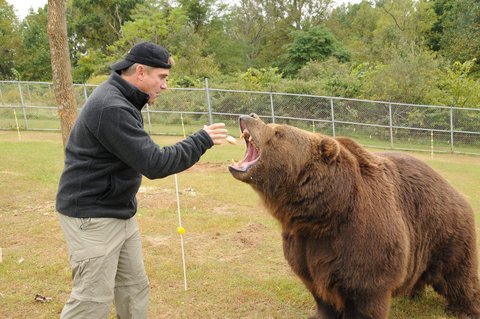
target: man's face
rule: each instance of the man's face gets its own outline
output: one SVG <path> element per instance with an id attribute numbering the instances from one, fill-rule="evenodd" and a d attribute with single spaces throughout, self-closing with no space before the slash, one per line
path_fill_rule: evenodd
<path id="1" fill-rule="evenodd" d="M 157 68 L 145 67 L 141 65 L 139 70 L 138 70 L 141 80 L 138 86 L 141 90 L 149 95 L 149 99 L 148 103 L 151 104 L 154 102 L 160 92 L 167 89 L 167 79 L 169 75 L 170 70 L 168 69 Z"/>

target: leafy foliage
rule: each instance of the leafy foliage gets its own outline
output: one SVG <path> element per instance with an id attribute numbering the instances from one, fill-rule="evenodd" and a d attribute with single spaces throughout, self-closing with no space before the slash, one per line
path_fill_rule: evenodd
<path id="1" fill-rule="evenodd" d="M 480 3 L 475 0 L 434 0 L 433 5 L 438 18 L 431 30 L 428 41 L 432 49 L 440 52 L 446 57 L 453 61 L 457 60 L 463 62 L 478 57 L 478 53 L 480 49 L 480 39 L 478 35 L 480 28 Z M 477 69 L 480 61 L 477 61 Z"/>
<path id="2" fill-rule="evenodd" d="M 271 90 L 274 85 L 279 83 L 282 75 L 278 73 L 278 68 L 270 68 L 264 69 L 266 68 L 260 69 L 250 68 L 244 73 L 240 74 L 240 78 L 244 84 L 244 88 L 248 90 Z"/>
<path id="3" fill-rule="evenodd" d="M 13 6 L 8 4 L 5 0 L 0 0 L 0 71 L 0 77 L 8 79 L 13 78 L 16 73 L 14 70 L 15 65 L 14 58 L 16 49 L 19 45 L 21 40 L 18 31 L 18 21 L 13 10 Z"/>
<path id="4" fill-rule="evenodd" d="M 130 15 L 135 6 L 144 2 L 144 0 L 72 0 L 70 8 L 69 23 L 76 43 L 83 46 L 80 52 L 84 52 L 88 49 L 99 49 L 105 51 L 106 47 L 121 37 L 120 30 L 122 26 L 125 22 L 130 21 Z"/>
<path id="5" fill-rule="evenodd" d="M 438 102 L 445 105 L 464 107 L 478 107 L 480 104 L 480 82 L 469 76 L 476 62 L 476 58 L 462 63 L 457 61 L 445 69 L 444 74 L 440 81 L 441 97 Z"/>
<path id="6" fill-rule="evenodd" d="M 171 77 L 171 86 L 203 86 L 205 76 L 218 86 L 259 90 L 284 90 L 288 92 L 379 99 L 399 102 L 426 103 L 472 107 L 479 107 L 478 89 L 480 74 L 478 55 L 480 48 L 480 3 L 476 0 L 374 0 L 334 7 L 333 0 L 239 0 L 234 3 L 217 0 L 70 0 L 68 8 L 70 46 L 74 82 L 96 82 L 108 76 L 110 64 L 122 58 L 133 44 L 146 40 L 159 43 L 167 47 L 176 61 Z M 0 56 L 0 77 L 4 79 L 19 78 L 26 80 L 51 80 L 48 43 L 46 35 L 46 7 L 32 12 L 20 23 L 6 0 L 0 0 L 0 46 L 3 50 Z"/>
<path id="7" fill-rule="evenodd" d="M 338 61 L 338 59 L 332 57 L 324 61 L 313 61 L 309 62 L 299 70 L 298 77 L 307 81 L 309 80 L 313 80 L 317 83 L 318 89 L 317 94 L 323 95 L 345 97 L 351 98 L 360 96 L 363 85 L 363 78 L 367 70 L 368 72 L 368 64 L 363 64 L 353 65 L 350 63 L 342 63 Z"/>
<path id="8" fill-rule="evenodd" d="M 329 31 L 322 27 L 315 27 L 306 31 L 296 31 L 293 37 L 293 42 L 288 47 L 287 52 L 282 63 L 285 73 L 292 75 L 296 74 L 296 72 L 310 61 L 321 61 L 331 56 L 336 57 L 339 61 L 344 62 L 349 61 L 349 55 L 340 45 Z"/>
<path id="9" fill-rule="evenodd" d="M 369 99 L 409 103 L 418 103 L 427 104 L 431 103 L 431 96 L 436 89 L 436 85 L 439 78 L 439 66 L 434 54 L 422 50 L 413 44 L 406 44 L 388 63 L 382 64 L 377 64 L 372 72 L 369 72 L 365 80 L 365 84 L 364 97 Z"/>
<path id="10" fill-rule="evenodd" d="M 46 27 L 47 25 L 47 5 L 43 8 L 40 8 L 36 13 L 32 13 L 23 20 L 20 25 L 22 44 L 19 48 L 16 60 L 17 71 L 21 74 L 30 74 L 29 80 L 36 81 L 50 81 L 52 77 L 51 59 L 50 54 L 49 41 Z"/>

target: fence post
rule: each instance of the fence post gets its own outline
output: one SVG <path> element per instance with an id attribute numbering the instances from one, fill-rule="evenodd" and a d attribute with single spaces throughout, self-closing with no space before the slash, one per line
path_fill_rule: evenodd
<path id="1" fill-rule="evenodd" d="M 29 104 L 31 107 L 32 103 L 31 95 L 29 82 L 26 83 L 27 87 L 28 98 Z"/>
<path id="2" fill-rule="evenodd" d="M 83 86 L 84 88 L 84 93 L 85 103 L 88 98 L 88 96 L 86 88 L 86 84 L 85 82 Z"/>
<path id="3" fill-rule="evenodd" d="M 206 95 L 208 111 L 209 125 L 213 124 L 212 113 L 210 97 L 208 82 L 208 78 L 205 78 L 205 85 Z"/>
<path id="4" fill-rule="evenodd" d="M 23 115 L 25 123 L 25 129 L 28 130 L 28 122 L 26 114 L 25 104 L 24 103 L 23 94 L 21 86 L 20 81 L 17 81 L 19 90 L 20 100 L 23 113 Z"/>
<path id="5" fill-rule="evenodd" d="M 332 125 L 332 132 L 334 138 L 336 135 L 335 122 L 334 107 L 333 98 L 330 98 L 331 117 Z"/>
<path id="6" fill-rule="evenodd" d="M 453 107 L 450 107 L 450 136 L 451 148 L 451 152 L 454 153 L 454 134 L 453 117 Z"/>
<path id="7" fill-rule="evenodd" d="M 147 117 L 149 129 L 149 134 L 152 134 L 152 130 L 151 121 L 150 115 L 149 104 L 147 103 L 146 105 Z"/>
<path id="8" fill-rule="evenodd" d="M 270 101 L 271 109 L 272 119 L 272 123 L 275 123 L 275 115 L 274 111 L 273 96 L 272 92 L 270 90 Z"/>
<path id="9" fill-rule="evenodd" d="M 388 104 L 389 108 L 389 121 L 390 137 L 390 141 L 391 147 L 393 150 L 393 124 L 392 111 L 392 107 L 391 103 Z"/>
<path id="10" fill-rule="evenodd" d="M 2 89 L 1 91 L 1 86 L 0 88 L 0 100 L 2 105 L 6 105 L 4 103 Z"/>

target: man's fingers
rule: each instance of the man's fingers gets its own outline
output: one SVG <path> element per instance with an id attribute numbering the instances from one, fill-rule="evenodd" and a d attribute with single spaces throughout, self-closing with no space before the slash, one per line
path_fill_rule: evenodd
<path id="1" fill-rule="evenodd" d="M 228 136 L 225 134 L 210 134 L 210 137 L 213 139 L 224 139 Z"/>
<path id="2" fill-rule="evenodd" d="M 208 126 L 206 125 L 205 124 L 204 129 L 213 130 L 223 128 L 225 127 L 225 124 L 223 123 L 214 123 Z"/>
<path id="3" fill-rule="evenodd" d="M 212 134 L 227 134 L 228 132 L 228 130 L 224 129 L 216 129 L 212 130 L 206 130 L 208 131 Z"/>
<path id="4" fill-rule="evenodd" d="M 213 129 L 226 127 L 225 126 L 225 123 L 214 123 L 209 126 Z"/>
<path id="5" fill-rule="evenodd" d="M 225 140 L 228 135 L 228 131 L 229 130 L 225 129 L 225 124 L 223 123 L 214 123 L 210 125 L 204 125 L 204 129 L 209 135 L 212 139 L 215 145 L 223 144 Z"/>

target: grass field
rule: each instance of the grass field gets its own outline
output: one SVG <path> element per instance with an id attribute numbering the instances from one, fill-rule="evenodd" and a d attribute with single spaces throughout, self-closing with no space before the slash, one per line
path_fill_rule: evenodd
<path id="1" fill-rule="evenodd" d="M 150 318 L 306 318 L 314 312 L 314 301 L 301 282 L 292 273 L 283 257 L 279 225 L 261 206 L 256 194 L 248 186 L 233 179 L 228 172 L 227 165 L 231 159 L 240 159 L 244 153 L 243 145 L 216 147 L 208 152 L 196 166 L 178 175 L 182 213 L 182 223 L 186 230 L 184 237 L 187 268 L 188 290 L 184 292 L 180 242 L 176 229 L 178 224 L 174 177 L 157 180 L 144 180 L 138 196 L 139 206 L 138 219 L 142 233 L 144 258 L 151 285 Z M 19 142 L 16 131 L 0 131 L 0 244 L 3 254 L 3 261 L 0 265 L 0 318 L 57 318 L 70 292 L 70 270 L 68 264 L 66 247 L 54 207 L 54 200 L 58 181 L 63 165 L 63 154 L 60 133 L 23 132 Z M 435 155 L 432 160 L 429 154 L 413 154 L 427 162 L 452 183 L 471 203 L 476 213 L 477 233 L 480 234 L 480 157 L 453 155 Z M 443 312 L 444 300 L 429 289 L 422 297 L 415 301 L 399 298 L 394 300 L 389 318 L 450 318 Z M 169 145 L 177 141 L 177 137 L 154 137 L 160 145 Z M 52 298 L 51 302 L 41 303 L 33 301 L 37 293 Z"/>

